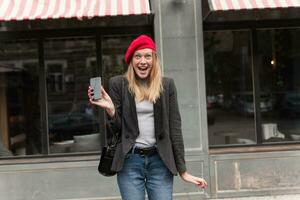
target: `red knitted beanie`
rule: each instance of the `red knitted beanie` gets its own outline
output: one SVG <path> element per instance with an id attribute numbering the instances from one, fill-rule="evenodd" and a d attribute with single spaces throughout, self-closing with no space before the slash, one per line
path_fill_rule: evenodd
<path id="1" fill-rule="evenodd" d="M 146 49 L 147 48 L 151 49 L 156 52 L 156 46 L 154 42 L 149 36 L 145 35 L 140 35 L 140 36 L 134 39 L 131 43 L 127 49 L 125 56 L 125 60 L 126 64 L 129 64 L 133 55 L 135 51 L 142 49 Z"/>

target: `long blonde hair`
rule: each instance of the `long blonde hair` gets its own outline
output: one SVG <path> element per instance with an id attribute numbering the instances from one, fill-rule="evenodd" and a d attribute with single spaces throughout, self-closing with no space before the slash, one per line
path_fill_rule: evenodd
<path id="1" fill-rule="evenodd" d="M 145 86 L 140 83 L 136 78 L 136 76 L 132 65 L 130 61 L 126 74 L 125 72 L 125 75 L 126 79 L 127 77 L 129 90 L 133 93 L 137 102 L 140 102 L 144 100 L 147 100 L 153 103 L 155 103 L 163 89 L 162 84 L 162 75 L 160 63 L 156 53 L 152 51 L 153 62 L 152 60 L 153 65 L 150 73 L 150 77 L 148 78 Z"/>

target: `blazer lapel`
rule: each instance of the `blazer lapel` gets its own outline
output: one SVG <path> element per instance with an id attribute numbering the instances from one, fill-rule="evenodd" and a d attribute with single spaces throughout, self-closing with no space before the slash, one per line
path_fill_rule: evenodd
<path id="1" fill-rule="evenodd" d="M 134 116 L 134 124 L 138 124 L 138 122 L 136 108 L 135 98 L 133 94 L 128 91 L 130 90 L 127 90 L 128 95 L 129 99 L 129 104 L 130 102 L 129 106 L 130 105 L 132 116 Z"/>
<path id="2" fill-rule="evenodd" d="M 154 104 L 154 117 L 155 131 L 155 135 L 160 138 L 162 135 L 162 130 L 161 132 L 162 128 L 161 126 L 162 120 L 162 102 L 161 97 L 162 99 L 161 95 Z"/>
<path id="3" fill-rule="evenodd" d="M 129 91 L 128 87 L 128 83 L 127 80 L 124 88 L 125 100 L 124 108 L 125 107 L 124 113 L 123 115 L 125 116 L 125 120 L 129 120 L 134 127 L 135 130 L 133 134 L 137 136 L 136 134 L 138 134 L 139 130 L 138 126 L 138 122 L 136 108 L 135 98 L 133 94 Z"/>

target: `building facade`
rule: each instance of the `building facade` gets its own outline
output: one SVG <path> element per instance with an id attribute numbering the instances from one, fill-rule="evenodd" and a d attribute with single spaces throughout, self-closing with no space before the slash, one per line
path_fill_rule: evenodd
<path id="1" fill-rule="evenodd" d="M 15 12 L 2 19 L 0 34 L 0 134 L 1 138 L 0 151 L 0 195 L 7 199 L 120 199 L 115 177 L 106 178 L 97 174 L 97 167 L 101 146 L 106 143 L 104 126 L 105 120 L 103 112 L 89 105 L 86 93 L 90 77 L 101 75 L 105 88 L 109 77 L 125 72 L 124 52 L 131 40 L 139 34 L 147 34 L 153 37 L 156 41 L 164 75 L 174 79 L 177 87 L 179 104 L 182 117 L 182 127 L 185 144 L 187 166 L 190 173 L 205 178 L 209 183 L 208 189 L 200 190 L 176 178 L 174 186 L 174 199 L 187 199 L 237 197 L 260 195 L 299 194 L 300 158 L 300 80 L 299 60 L 300 45 L 299 26 L 299 9 L 296 5 L 288 6 L 272 5 L 244 10 L 241 5 L 235 8 L 233 4 L 217 4 L 218 0 L 172 0 L 126 1 L 121 2 L 134 2 L 140 6 L 127 5 L 117 6 L 121 1 L 92 1 L 91 7 L 71 6 L 75 10 L 81 8 L 80 14 L 64 19 L 52 17 L 40 17 L 11 20 L 20 12 Z M 75 1 L 85 5 L 85 1 Z M 94 8 L 99 8 L 98 14 Z"/>

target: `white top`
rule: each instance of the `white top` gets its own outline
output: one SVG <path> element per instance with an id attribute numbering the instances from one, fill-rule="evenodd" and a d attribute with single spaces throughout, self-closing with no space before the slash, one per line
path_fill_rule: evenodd
<path id="1" fill-rule="evenodd" d="M 139 131 L 140 133 L 135 142 L 136 142 L 136 146 L 142 148 L 151 147 L 155 145 L 156 143 L 155 135 L 154 114 L 154 110 L 153 103 L 147 100 L 143 100 L 145 101 L 137 102 L 136 105 L 136 110 L 137 114 Z"/>

